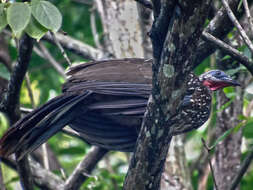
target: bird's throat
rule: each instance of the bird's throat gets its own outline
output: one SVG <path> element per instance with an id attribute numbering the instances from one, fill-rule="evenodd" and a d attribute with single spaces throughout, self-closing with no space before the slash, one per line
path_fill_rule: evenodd
<path id="1" fill-rule="evenodd" d="M 209 88 L 210 90 L 215 91 L 219 89 L 223 88 L 227 86 L 229 86 L 229 84 L 222 82 L 217 82 L 206 80 L 204 80 L 203 83 L 203 85 Z"/>

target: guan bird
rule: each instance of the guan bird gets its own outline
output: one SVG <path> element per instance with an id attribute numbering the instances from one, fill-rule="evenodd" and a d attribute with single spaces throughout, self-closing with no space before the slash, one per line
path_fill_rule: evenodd
<path id="1" fill-rule="evenodd" d="M 110 150 L 115 150 L 129 152 L 133 151 L 138 136 L 152 86 L 152 61 L 143 59 L 133 58 L 127 59 L 120 59 L 101 61 L 95 61 L 72 66 L 67 73 L 68 78 L 62 89 L 63 93 L 49 101 L 25 116 L 12 126 L 3 136 L 0 141 L 0 156 L 7 156 L 17 151 L 22 152 L 20 158 L 35 149 L 67 125 L 76 131 L 90 144 L 95 145 Z M 219 70 L 212 70 L 203 74 L 198 77 L 191 72 L 186 80 L 186 93 L 182 100 L 177 113 L 172 120 L 179 123 L 173 131 L 173 135 L 180 134 L 198 128 L 206 122 L 210 115 L 211 103 L 211 92 L 227 86 L 236 86 L 240 84 L 221 71 Z"/>

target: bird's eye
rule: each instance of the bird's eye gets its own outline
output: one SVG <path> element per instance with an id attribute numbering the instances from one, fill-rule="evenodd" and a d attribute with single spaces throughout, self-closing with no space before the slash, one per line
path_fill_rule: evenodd
<path id="1" fill-rule="evenodd" d="M 215 75 L 218 76 L 222 75 L 221 74 L 220 70 L 219 72 L 218 70 Z"/>

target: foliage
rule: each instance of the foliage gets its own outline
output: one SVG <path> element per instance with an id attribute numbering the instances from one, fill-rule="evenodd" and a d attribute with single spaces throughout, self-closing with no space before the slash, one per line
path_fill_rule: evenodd
<path id="1" fill-rule="evenodd" d="M 57 7 L 56 7 L 51 3 L 47 1 L 39 0 L 32 0 L 30 4 L 26 2 L 24 3 L 19 2 L 9 3 L 10 2 L 0 4 L 0 31 L 5 28 L 7 24 L 9 25 L 12 30 L 14 36 L 19 38 L 24 32 L 33 38 L 38 39 L 38 40 L 45 35 L 48 30 L 54 31 L 52 32 L 57 32 L 61 26 L 62 20 L 62 16 Z"/>
<path id="2" fill-rule="evenodd" d="M 32 0 L 31 4 L 18 2 L 14 3 L 0 3 L 0 31 L 10 26 L 13 36 L 18 37 L 25 33 L 38 40 L 42 38 L 48 30 L 55 32 L 62 26 L 62 30 L 74 37 L 90 45 L 94 45 L 94 40 L 91 32 L 89 14 L 90 5 L 81 5 L 69 0 L 55 0 L 50 2 L 41 0 Z M 51 98 L 61 93 L 61 84 L 65 81 L 44 59 L 33 53 L 29 69 L 29 73 L 31 81 L 31 87 L 35 97 L 35 102 L 36 106 L 43 104 Z M 115 189 L 121 189 L 128 164 L 127 159 L 129 155 L 121 153 L 112 152 L 108 157 L 109 162 L 101 161 L 93 174 L 94 177 L 89 178 L 83 185 L 82 189 L 106 190 Z M 89 150 L 90 146 L 81 140 L 66 135 L 62 133 L 59 133 L 50 139 L 49 143 L 59 160 L 67 175 L 71 173 L 77 164 Z M 240 116 L 241 123 L 225 133 L 222 136 L 211 143 L 214 147 L 232 133 L 236 133 L 239 128 L 243 128 L 243 133 L 247 146 L 253 143 L 253 120 L 252 116 L 246 117 Z M 205 126 L 197 130 L 188 134 L 185 140 L 188 145 L 196 145 L 190 149 L 191 153 L 188 153 L 188 162 L 193 163 L 200 154 L 202 147 L 198 137 L 207 138 L 208 130 Z M 4 165 L 3 170 L 4 176 L 8 189 L 13 189 L 18 179 L 16 172 Z M 226 89 L 225 93 L 231 100 L 218 111 L 214 107 L 210 128 L 214 127 L 216 119 L 216 113 L 224 109 L 232 103 L 233 99 L 237 96 L 232 89 Z M 25 84 L 23 84 L 21 94 L 21 105 L 32 108 L 30 98 Z M 241 189 L 252 189 L 253 173 L 251 169 L 242 182 Z M 214 68 L 209 57 L 194 71 L 198 74 L 202 73 L 206 70 Z M 55 59 L 61 63 L 63 59 L 59 50 L 50 44 L 45 44 Z M 17 59 L 17 54 L 14 40 L 9 38 L 9 51 L 13 62 Z M 7 129 L 8 123 L 2 114 L 0 114 L 0 136 Z M 9 78 L 9 74 L 4 66 L 0 63 L 0 77 Z M 194 168 L 192 179 L 195 188 L 197 187 L 198 179 L 200 174 Z M 245 71 L 244 66 L 239 68 L 228 70 L 229 74 L 234 74 Z M 71 61 L 84 61 L 77 55 L 69 54 Z M 102 29 L 101 22 L 97 17 L 97 28 L 100 35 L 102 34 Z M 252 100 L 252 96 L 244 96 L 246 110 L 248 102 Z M 246 48 L 244 46 L 241 50 L 246 56 L 251 57 Z M 207 189 L 213 189 L 211 179 L 209 181 Z M 231 58 L 224 56 L 223 60 Z M 61 176 L 59 171 L 54 172 Z M 247 153 L 247 147 L 243 151 Z M 191 157 L 194 154 L 198 156 Z M 65 68 L 68 66 L 63 64 Z"/>

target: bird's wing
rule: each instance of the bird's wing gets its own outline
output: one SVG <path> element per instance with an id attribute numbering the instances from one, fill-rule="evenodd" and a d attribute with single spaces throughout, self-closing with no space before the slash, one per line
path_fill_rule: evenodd
<path id="1" fill-rule="evenodd" d="M 70 67 L 68 73 L 67 71 L 68 78 L 67 82 L 63 86 L 63 92 L 69 91 L 73 86 L 77 87 L 77 84 L 83 84 L 87 86 L 87 84 L 93 85 L 93 82 L 108 83 L 112 83 L 110 84 L 116 83 L 141 84 L 147 84 L 151 85 L 152 79 L 152 68 L 151 70 L 152 61 L 143 59 L 131 58 L 126 59 L 119 59 L 100 61 L 96 61 L 84 63 L 74 66 Z"/>
<path id="2" fill-rule="evenodd" d="M 138 84 L 114 83 L 95 83 L 89 84 L 86 83 L 76 87 L 72 86 L 74 90 L 92 90 L 93 94 L 92 97 L 93 99 L 89 105 L 85 107 L 79 108 L 79 115 L 69 124 L 73 129 L 77 131 L 91 144 L 99 146 L 110 150 L 131 151 L 133 150 L 138 134 L 138 131 L 141 125 L 142 119 L 145 112 L 149 95 L 152 87 Z"/>

